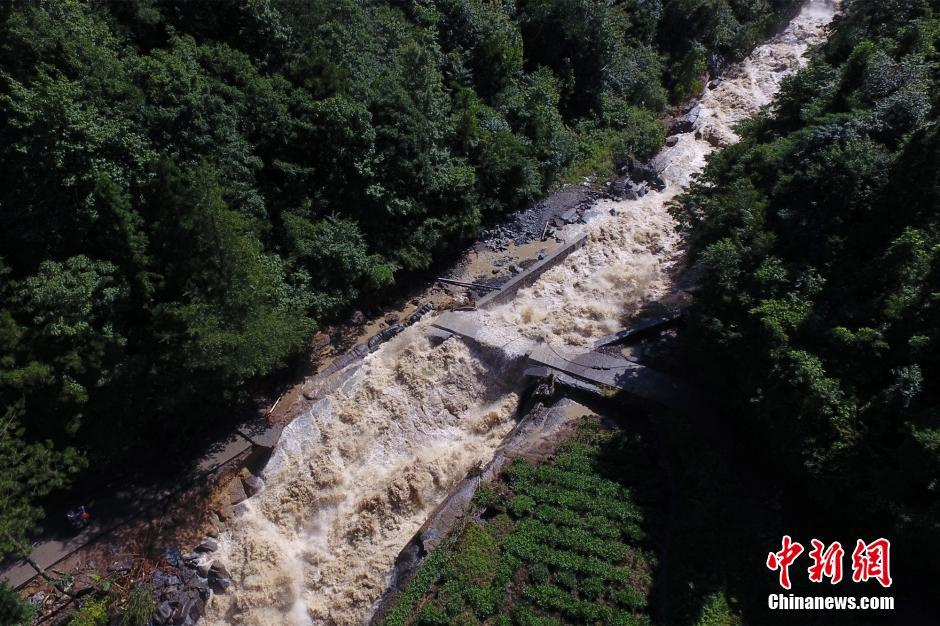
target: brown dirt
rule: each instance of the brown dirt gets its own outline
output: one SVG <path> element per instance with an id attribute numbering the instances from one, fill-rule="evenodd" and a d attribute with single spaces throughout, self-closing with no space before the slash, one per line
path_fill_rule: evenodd
<path id="1" fill-rule="evenodd" d="M 184 554 L 206 536 L 216 535 L 233 513 L 229 498 L 230 485 L 246 465 L 263 464 L 263 459 L 251 458 L 250 450 L 169 499 L 160 511 L 143 516 L 108 533 L 65 558 L 50 569 L 52 575 L 68 574 L 74 578 L 74 591 L 82 595 L 93 591 L 96 585 L 91 576 L 107 578 L 119 589 L 129 590 L 161 564 L 164 549 L 169 546 L 179 547 Z M 387 326 L 386 319 L 393 314 L 404 320 L 425 302 L 431 302 L 437 311 L 473 305 L 474 297 L 467 289 L 438 283 L 433 283 L 412 290 L 358 326 L 350 323 L 326 327 L 311 338 L 309 353 L 309 370 L 315 373 L 324 369 L 354 346 L 364 342 Z M 491 251 L 483 243 L 469 247 L 451 269 L 443 274 L 451 279 L 468 282 L 491 282 L 495 279 L 506 279 L 512 275 L 511 266 L 516 265 L 523 267 L 536 261 L 540 253 L 549 254 L 560 245 L 552 238 L 518 245 L 509 240 L 504 251 Z M 285 426 L 304 410 L 310 377 L 290 387 L 261 411 L 270 426 Z M 21 589 L 21 595 L 27 598 L 41 591 L 46 595 L 39 624 L 53 624 L 62 621 L 77 605 L 39 576 Z M 528 452 L 535 458 L 550 454 L 554 447 L 547 441 Z M 111 564 L 129 558 L 133 564 L 127 572 L 108 571 Z M 568 207 L 551 205 L 551 211 L 560 212 Z M 555 230 L 561 235 L 565 229 L 561 227 Z"/>
<path id="2" fill-rule="evenodd" d="M 220 522 L 214 511 L 220 506 L 219 494 L 224 494 L 230 481 L 236 477 L 242 464 L 249 460 L 247 452 L 238 461 L 222 466 L 167 500 L 162 508 L 119 527 L 68 556 L 48 570 L 52 576 L 68 574 L 74 578 L 73 590 L 79 597 L 92 592 L 98 584 L 91 577 L 96 576 L 108 579 L 117 590 L 129 590 L 148 577 L 153 570 L 161 564 L 163 552 L 169 546 L 179 547 L 184 553 L 207 535 L 218 533 Z M 36 577 L 20 591 L 26 598 L 42 591 L 46 597 L 42 605 L 42 616 L 38 624 L 59 624 L 75 607 L 75 603 L 40 577 Z M 129 571 L 112 571 L 112 565 L 123 561 L 131 564 Z"/>

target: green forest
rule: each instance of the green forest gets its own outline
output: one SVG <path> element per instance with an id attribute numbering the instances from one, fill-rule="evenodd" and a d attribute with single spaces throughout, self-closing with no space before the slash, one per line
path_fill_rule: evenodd
<path id="1" fill-rule="evenodd" d="M 447 258 L 484 225 L 533 201 L 564 178 L 651 155 L 663 141 L 665 110 L 698 91 L 709 62 L 740 57 L 793 13 L 797 0 L 310 0 L 243 0 L 219 3 L 186 0 L 45 0 L 0 2 L 0 511 L 0 549 L 20 546 L 41 514 L 35 501 L 81 477 L 107 476 L 144 466 L 161 467 L 184 459 L 186 443 L 214 430 L 250 399 L 250 386 L 279 373 L 293 356 L 304 353 L 314 329 L 347 316 L 352 307 L 379 304 L 394 285 Z"/>
<path id="2" fill-rule="evenodd" d="M 44 499 L 82 482 L 144 471 L 167 476 L 303 357 L 316 330 L 345 319 L 354 308 L 373 308 L 454 255 L 486 226 L 586 173 L 609 175 L 631 158 L 647 159 L 664 143 L 668 113 L 701 91 L 708 71 L 744 55 L 796 12 L 800 0 L 155 0 L 14 0 L 0 3 L 0 554 L 21 551 L 42 524 Z M 520 622 L 552 612 L 573 620 L 719 624 L 764 620 L 765 581 L 754 574 L 783 534 L 843 541 L 890 536 L 905 616 L 915 622 L 938 611 L 930 596 L 940 553 L 940 0 L 846 0 L 828 38 L 805 69 L 786 80 L 777 102 L 740 127 L 741 142 L 714 154 L 704 172 L 673 206 L 698 286 L 682 339 L 700 382 L 719 403 L 733 454 L 726 458 L 677 425 L 667 426 L 680 469 L 680 531 L 670 581 L 656 581 L 657 489 L 644 493 L 640 465 L 655 469 L 651 443 L 607 456 L 604 435 L 586 431 L 548 465 L 517 464 L 476 505 L 498 513 L 489 525 L 470 525 L 436 558 L 392 619 L 443 623 L 458 614 L 493 619 L 502 609 L 499 587 L 524 564 L 530 585 L 515 590 Z M 0 622 L 26 620 L 26 608 L 0 585 Z M 577 491 L 585 484 L 610 498 L 606 505 Z M 629 531 L 605 533 L 605 519 L 628 523 Z M 622 489 L 606 479 L 628 473 L 636 483 Z"/>
<path id="3" fill-rule="evenodd" d="M 938 2 L 856 0 L 838 20 L 828 42 L 816 52 L 811 66 L 788 79 L 774 108 L 745 125 L 742 142 L 713 157 L 705 172 L 674 211 L 689 237 L 701 287 L 686 337 L 704 383 L 722 399 L 739 446 L 748 450 L 750 468 L 776 487 L 762 496 L 777 512 L 776 531 L 854 541 L 857 536 L 893 538 L 901 591 L 933 582 L 940 553 L 940 179 L 940 129 L 937 124 L 940 95 L 940 24 Z M 922 605 L 909 618 L 924 620 Z"/>

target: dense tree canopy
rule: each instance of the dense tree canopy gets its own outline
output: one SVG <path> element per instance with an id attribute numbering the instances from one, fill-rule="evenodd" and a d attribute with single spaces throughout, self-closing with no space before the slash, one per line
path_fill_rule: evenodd
<path id="1" fill-rule="evenodd" d="M 375 301 L 402 274 L 423 269 L 505 212 L 523 207 L 582 162 L 609 167 L 612 160 L 648 156 L 662 142 L 662 109 L 696 90 L 706 54 L 740 55 L 792 9 L 797 0 L 410 0 L 405 2 L 337 0 L 232 0 L 223 5 L 192 0 L 45 0 L 2 4 L 0 20 L 0 406 L 17 409 L 16 420 L 0 431 L 12 455 L 86 455 L 96 471 L 171 457 L 179 443 L 204 430 L 245 396 L 245 383 L 274 372 L 303 348 L 317 325 L 335 319 L 356 303 Z"/>
<path id="2" fill-rule="evenodd" d="M 909 581 L 916 564 L 935 564 L 940 553 L 940 273 L 940 133 L 938 129 L 940 25 L 937 2 L 855 0 L 838 20 L 832 37 L 809 67 L 787 81 L 776 108 L 746 125 L 741 143 L 713 157 L 704 174 L 676 211 L 690 234 L 702 282 L 690 335 L 705 379 L 721 392 L 731 415 L 740 416 L 741 431 L 796 498 L 820 523 L 893 535 L 907 552 Z"/>

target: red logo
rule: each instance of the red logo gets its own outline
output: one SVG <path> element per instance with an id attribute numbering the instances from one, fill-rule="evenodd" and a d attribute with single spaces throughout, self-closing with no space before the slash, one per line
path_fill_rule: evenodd
<path id="1" fill-rule="evenodd" d="M 886 588 L 891 586 L 893 582 L 890 575 L 890 541 L 882 537 L 868 544 L 859 539 L 852 554 L 853 582 L 865 582 L 873 578 Z"/>
<path id="2" fill-rule="evenodd" d="M 837 584 L 842 580 L 843 576 L 842 560 L 844 555 L 844 550 L 839 542 L 835 542 L 826 548 L 824 543 L 814 538 L 810 541 L 814 549 L 808 552 L 814 563 L 808 568 L 810 582 L 821 583 L 824 577 L 829 578 L 831 584 Z"/>
<path id="3" fill-rule="evenodd" d="M 870 543 L 858 539 L 852 555 L 852 581 L 856 583 L 865 582 L 873 579 L 886 588 L 891 586 L 893 582 L 890 571 L 890 541 L 882 537 Z M 807 570 L 811 583 L 822 583 L 827 577 L 832 585 L 838 584 L 843 578 L 843 560 L 845 553 L 841 543 L 837 541 L 827 546 L 823 541 L 813 538 L 811 542 L 812 548 L 808 554 L 813 562 Z M 804 551 L 803 545 L 793 541 L 789 535 L 784 535 L 778 552 L 768 552 L 766 564 L 769 570 L 779 572 L 779 584 L 783 589 L 791 590 L 791 580 L 789 574 L 789 568 Z"/>
<path id="4" fill-rule="evenodd" d="M 767 567 L 772 570 L 779 570 L 779 583 L 785 589 L 790 589 L 791 585 L 789 575 L 789 567 L 804 550 L 803 546 L 798 543 L 793 543 L 789 535 L 785 535 L 782 540 L 782 549 L 777 553 L 772 552 L 768 554 L 767 561 Z"/>

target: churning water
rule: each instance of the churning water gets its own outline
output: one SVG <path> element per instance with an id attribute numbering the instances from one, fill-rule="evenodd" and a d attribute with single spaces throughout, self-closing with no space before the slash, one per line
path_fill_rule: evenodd
<path id="1" fill-rule="evenodd" d="M 316 402 L 288 426 L 263 474 L 265 489 L 248 501 L 223 537 L 217 558 L 227 566 L 236 584 L 227 594 L 212 596 L 206 620 L 212 624 L 357 624 L 369 618 L 374 601 L 383 593 L 395 557 L 453 485 L 477 463 L 487 460 L 511 428 L 518 397 L 512 357 L 498 351 L 483 353 L 454 338 L 434 347 L 425 336 L 427 321 L 415 325 L 367 357 L 341 387 Z M 677 145 L 664 149 L 656 160 L 669 187 L 662 193 L 651 193 L 637 201 L 601 202 L 585 229 L 590 241 L 506 305 L 481 314 L 489 334 L 503 338 L 541 338 L 560 346 L 589 346 L 595 339 L 619 330 L 623 320 L 670 289 L 673 268 L 681 261 L 681 244 L 666 206 L 702 168 L 710 151 L 736 141 L 732 126 L 770 102 L 783 77 L 801 67 L 807 46 L 819 41 L 838 7 L 836 2 L 812 0 L 784 31 L 726 74 L 721 84 L 703 94 L 700 133 L 680 135 Z"/>

